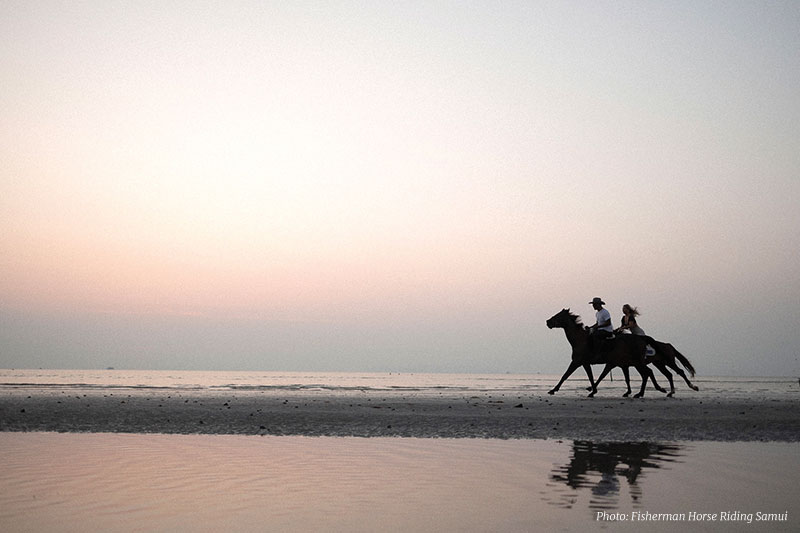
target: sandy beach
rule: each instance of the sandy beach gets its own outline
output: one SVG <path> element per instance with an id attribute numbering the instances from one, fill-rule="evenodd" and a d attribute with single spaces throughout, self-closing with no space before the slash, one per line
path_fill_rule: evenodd
<path id="1" fill-rule="evenodd" d="M 672 399 L 656 394 L 643 399 L 621 398 L 613 391 L 601 397 L 587 398 L 575 390 L 553 396 L 542 394 L 515 395 L 446 393 L 435 397 L 406 395 L 387 391 L 350 392 L 346 394 L 293 392 L 267 394 L 255 392 L 162 394 L 157 391 L 132 392 L 32 390 L 22 389 L 3 390 L 0 396 L 0 431 L 21 431 L 271 435 L 454 438 L 586 439 L 601 441 L 800 441 L 800 397 L 767 398 L 717 397 L 687 394 Z"/>
<path id="2" fill-rule="evenodd" d="M 144 530 L 243 531 L 471 531 L 600 530 L 618 526 L 655 531 L 673 531 L 677 523 L 647 517 L 667 515 L 689 531 L 794 531 L 797 523 L 795 479 L 800 438 L 800 393 L 796 381 L 783 378 L 707 378 L 698 380 L 699 392 L 678 387 L 674 398 L 650 390 L 644 399 L 623 398 L 624 384 L 609 381 L 594 398 L 587 398 L 584 380 L 569 381 L 554 397 L 547 394 L 558 378 L 546 375 L 375 374 L 130 371 L 5 370 L 0 381 L 0 458 L 5 466 L 0 478 L 0 529 L 11 531 L 117 531 Z M 777 518 L 760 523 L 758 512 Z M 697 521 L 697 514 L 718 518 Z"/>

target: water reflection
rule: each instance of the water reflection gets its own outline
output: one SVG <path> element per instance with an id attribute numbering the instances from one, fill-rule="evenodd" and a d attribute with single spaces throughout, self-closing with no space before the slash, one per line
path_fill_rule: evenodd
<path id="1" fill-rule="evenodd" d="M 649 443 L 645 442 L 635 443 L 596 443 L 589 441 L 573 441 L 569 463 L 554 468 L 550 475 L 548 485 L 553 491 L 549 494 L 544 494 L 543 499 L 559 507 L 572 508 L 576 503 L 580 494 L 588 492 L 590 496 L 589 507 L 593 509 L 617 509 L 620 505 L 621 492 L 624 492 L 620 478 L 625 479 L 632 506 L 639 508 L 642 496 L 642 482 L 648 470 L 660 469 L 670 463 L 680 461 L 682 446 L 674 444 Z"/>

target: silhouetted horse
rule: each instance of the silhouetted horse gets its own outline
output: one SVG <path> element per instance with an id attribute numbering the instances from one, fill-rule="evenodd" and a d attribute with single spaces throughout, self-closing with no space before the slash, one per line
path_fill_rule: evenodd
<path id="1" fill-rule="evenodd" d="M 658 368 L 663 375 L 668 379 L 670 386 L 670 392 L 666 395 L 669 397 L 673 396 L 675 389 L 672 375 L 667 368 L 668 367 L 672 369 L 683 378 L 689 387 L 698 392 L 698 387 L 691 383 L 683 370 L 675 364 L 677 359 L 689 372 L 693 378 L 695 375 L 695 370 L 689 360 L 669 343 L 660 342 L 648 336 L 643 336 L 656 353 L 652 357 L 648 356 L 645 360 L 647 364 L 651 363 Z M 628 368 L 624 367 L 622 369 L 628 389 L 626 396 L 631 393 L 629 374 Z M 603 373 L 594 384 L 595 388 L 605 376 Z"/>
<path id="2" fill-rule="evenodd" d="M 567 339 L 572 347 L 572 360 L 558 384 L 547 393 L 552 394 L 558 391 L 563 383 L 578 367 L 583 366 L 589 378 L 591 386 L 590 398 L 597 392 L 591 369 L 591 364 L 602 364 L 606 365 L 597 383 L 614 367 L 618 366 L 624 369 L 628 378 L 627 368 L 631 366 L 635 367 L 642 377 L 642 383 L 640 391 L 634 397 L 643 397 L 648 378 L 652 380 L 654 387 L 661 392 L 667 392 L 658 385 L 652 372 L 645 363 L 646 348 L 649 338 L 635 335 L 618 335 L 612 339 L 604 340 L 605 345 L 598 349 L 594 346 L 589 332 L 580 321 L 580 317 L 571 313 L 568 309 L 564 309 L 545 322 L 550 329 L 559 328 L 564 329 Z M 628 394 L 631 391 L 628 383 Z"/>

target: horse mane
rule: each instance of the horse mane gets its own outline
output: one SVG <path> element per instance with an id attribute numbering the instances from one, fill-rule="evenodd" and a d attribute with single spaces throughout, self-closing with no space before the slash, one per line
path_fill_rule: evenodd
<path id="1" fill-rule="evenodd" d="M 583 326 L 582 320 L 580 316 L 571 312 L 569 308 L 568 308 L 564 310 L 566 313 L 569 319 L 575 324 L 581 326 Z"/>

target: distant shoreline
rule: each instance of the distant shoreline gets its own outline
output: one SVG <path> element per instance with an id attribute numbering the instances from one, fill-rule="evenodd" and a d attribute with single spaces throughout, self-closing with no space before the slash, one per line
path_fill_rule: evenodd
<path id="1" fill-rule="evenodd" d="M 602 441 L 800 441 L 800 398 L 768 399 L 733 398 L 683 395 L 671 399 L 658 395 L 643 400 L 605 396 L 590 399 L 576 393 L 499 395 L 449 392 L 437 397 L 402 396 L 381 391 L 338 394 L 317 393 L 269 394 L 235 391 L 216 391 L 212 394 L 169 391 L 68 391 L 25 389 L 0 390 L 0 431 L 96 432 L 135 433 L 277 435 L 366 437 L 574 439 Z"/>
<path id="2" fill-rule="evenodd" d="M 500 371 L 496 372 L 484 371 L 469 372 L 461 371 L 445 371 L 423 370 L 416 371 L 384 370 L 364 371 L 342 370 L 274 370 L 230 369 L 191 369 L 169 368 L 154 369 L 148 368 L 104 367 L 73 368 L 8 366 L 0 368 L 0 372 L 37 372 L 41 371 L 86 373 L 99 372 L 138 372 L 152 374 L 164 373 L 231 374 L 253 374 L 310 375 L 320 374 L 329 375 L 360 375 L 379 376 L 383 375 L 408 376 L 418 375 L 467 376 L 519 376 L 539 378 L 552 378 L 556 380 L 562 376 L 563 369 L 552 372 L 518 371 Z M 779 375 L 754 375 L 708 374 L 696 377 L 697 380 L 764 380 L 797 383 L 800 378 L 800 374 L 787 373 Z M 575 374 L 571 377 L 569 381 L 587 380 L 585 374 Z M 616 376 L 620 375 L 620 369 L 616 366 L 613 371 Z M 601 370 L 603 365 L 594 365 L 593 370 Z M 659 381 L 663 380 L 662 375 L 656 371 L 656 376 Z M 631 371 L 631 375 L 637 375 L 635 371 Z"/>

